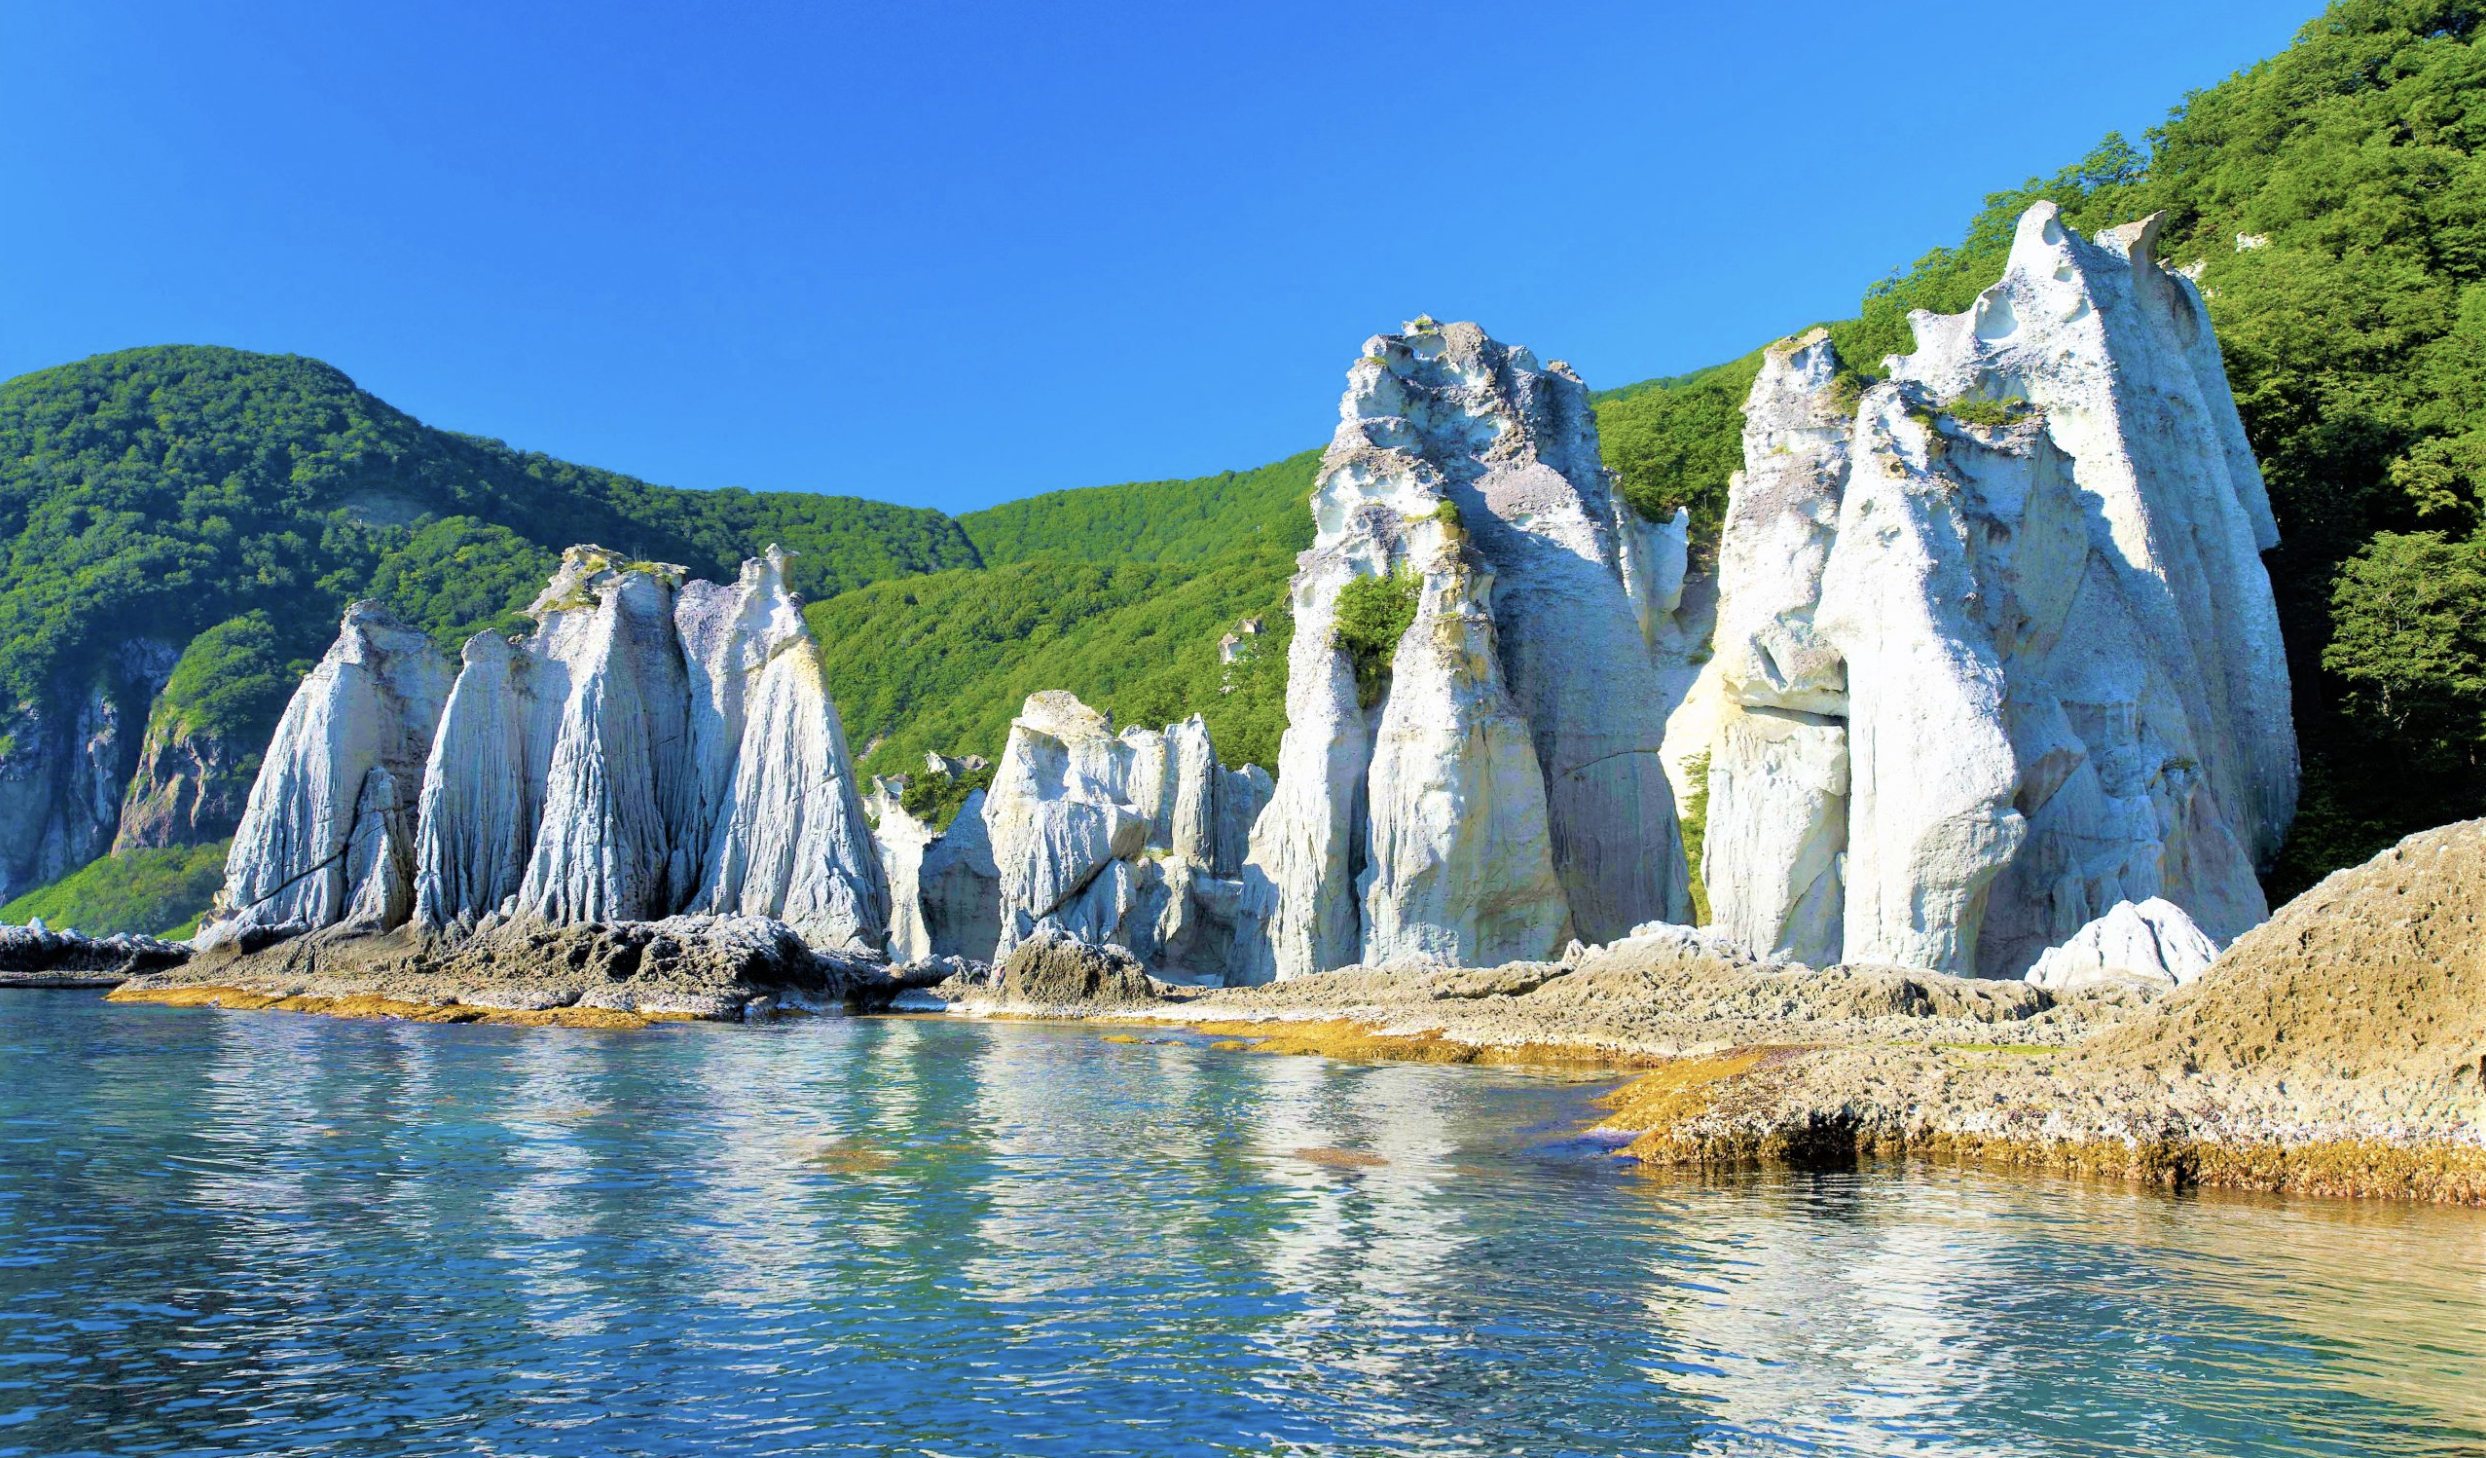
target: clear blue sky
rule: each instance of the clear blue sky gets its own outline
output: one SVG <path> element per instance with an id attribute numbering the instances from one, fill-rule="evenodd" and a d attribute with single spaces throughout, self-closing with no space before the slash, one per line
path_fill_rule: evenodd
<path id="1" fill-rule="evenodd" d="M 1956 234 L 1983 194 L 2074 160 L 2110 128 L 2139 135 L 2183 95 L 2283 47 L 2316 0 L 2095 0 L 2078 7 L 1975 4 L 898 4 L 156 4 L 28 0 L 0 14 L 0 377 L 130 345 L 192 341 L 317 356 L 424 420 L 677 485 L 837 491 L 960 511 L 1043 490 L 1252 466 L 1327 439 L 1343 372 L 1363 339 L 1419 312 L 1473 320 L 1609 386 L 1730 358 L 1800 323 L 1847 314 L 1868 281 Z"/>

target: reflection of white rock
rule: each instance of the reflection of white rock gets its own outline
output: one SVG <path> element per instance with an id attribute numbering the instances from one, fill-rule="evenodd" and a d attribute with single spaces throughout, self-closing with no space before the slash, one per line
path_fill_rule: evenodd
<path id="1" fill-rule="evenodd" d="M 1251 834 L 1246 915 L 1259 921 L 1252 980 L 1398 957 L 1471 960 L 1483 944 L 1511 957 L 1550 957 L 1571 932 L 1605 941 L 1648 919 L 1686 919 L 1689 905 L 1672 794 L 1656 751 L 1668 697 L 1651 652 L 1683 590 L 1682 532 L 1638 523 L 1616 499 L 1598 456 L 1593 414 L 1575 375 L 1493 342 L 1473 325 L 1416 322 L 1405 335 L 1375 337 L 1354 368 L 1313 498 L 1317 537 L 1294 578 L 1287 718 L 1275 795 Z M 1340 636 L 1339 597 L 1350 583 L 1375 576 L 1413 580 L 1422 612 L 1382 657 L 1394 668 L 1376 704 L 1359 701 L 1353 644 Z M 1540 796 L 1520 794 L 1516 780 L 1532 767 Z"/>
<path id="2" fill-rule="evenodd" d="M 1672 727 L 1702 734 L 1712 751 L 1706 880 L 1720 925 L 1756 947 L 1804 960 L 1872 961 L 2010 977 L 2120 902 L 2165 897 L 2216 938 L 2231 938 L 2267 915 L 2253 864 L 2275 853 L 2293 812 L 2297 769 L 2275 608 L 2259 554 L 2277 538 L 2198 294 L 2153 259 L 2154 221 L 2081 241 L 2042 203 L 2023 216 L 2004 276 L 1966 314 L 1914 316 L 1921 348 L 1850 404 L 1827 341 L 1816 334 L 1769 351 L 1747 408 L 1746 456 L 1722 546 L 1717 658 Z"/>
<path id="3" fill-rule="evenodd" d="M 2081 928 L 2069 941 L 2042 954 L 2026 976 L 2029 982 L 2057 991 L 2131 983 L 2165 990 L 2193 982 L 2215 961 L 2219 949 L 2178 906 L 2159 897 L 2138 903 L 2120 902 L 2105 915 Z"/>

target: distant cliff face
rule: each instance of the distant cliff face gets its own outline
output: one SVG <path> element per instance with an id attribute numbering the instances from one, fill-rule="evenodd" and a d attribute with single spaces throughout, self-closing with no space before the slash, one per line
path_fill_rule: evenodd
<path id="1" fill-rule="evenodd" d="M 2222 943 L 2267 915 L 2254 867 L 2277 851 L 2294 811 L 2297 771 L 2286 666 L 2262 552 L 2277 534 L 2198 293 L 2152 255 L 2155 220 L 2081 240 L 2043 203 L 2022 217 L 2006 273 L 1965 314 L 1914 316 L 1919 351 L 1891 361 L 1890 380 L 1843 399 L 1830 346 L 1816 335 L 1770 351 L 1747 404 L 1746 455 L 1722 541 L 1715 679 L 1726 704 L 1712 740 L 1705 878 L 1720 926 L 1762 952 L 1804 961 L 1880 961 L 1961 973 L 2013 975 L 2122 902 L 2171 901 Z"/>
<path id="2" fill-rule="evenodd" d="M 470 640 L 455 674 L 430 643 L 367 603 L 350 610 L 338 643 L 288 706 L 236 834 L 220 911 L 205 934 L 211 944 L 257 927 L 309 929 L 340 923 L 470 930 L 486 918 L 572 923 L 649 920 L 688 911 L 782 919 L 822 948 L 878 951 L 886 931 L 886 899 L 838 719 L 778 552 L 746 563 L 737 584 L 682 583 L 682 569 L 574 547 L 531 611 L 537 627 L 516 642 L 488 632 Z"/>
<path id="3" fill-rule="evenodd" d="M 1646 920 L 1684 919 L 1690 911 L 1672 796 L 1657 754 L 1662 694 L 1650 645 L 1682 565 L 1656 560 L 1668 537 L 1643 527 L 1617 498 L 1599 460 L 1593 415 L 1577 377 L 1465 325 L 1422 321 L 1401 335 L 1375 337 L 1354 367 L 1312 500 L 1317 534 L 1294 579 L 1287 718 L 1275 797 L 1254 828 L 1246 877 L 1250 912 L 1261 921 L 1250 978 L 1285 977 L 1360 961 L 1494 962 L 1553 955 L 1571 934 L 1607 940 Z"/>

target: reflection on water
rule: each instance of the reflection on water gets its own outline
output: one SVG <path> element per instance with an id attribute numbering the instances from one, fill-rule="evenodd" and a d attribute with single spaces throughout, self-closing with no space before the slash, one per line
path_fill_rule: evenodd
<path id="1" fill-rule="evenodd" d="M 1028 1025 L 876 1020 L 605 1035 L 125 1007 L 53 992 L 0 996 L 0 1452 L 655 1454 L 864 1450 L 927 1454 L 1454 1453 L 2478 1453 L 2486 1436 L 2486 1213 L 2158 1194 L 1933 1172 L 1707 1182 L 1637 1179 L 1574 1138 L 1587 1087 L 1475 1069 L 1346 1066 Z"/>

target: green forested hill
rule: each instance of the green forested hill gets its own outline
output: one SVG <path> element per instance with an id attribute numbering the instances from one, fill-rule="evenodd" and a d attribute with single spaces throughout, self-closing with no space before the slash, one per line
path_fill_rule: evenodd
<path id="1" fill-rule="evenodd" d="M 1312 529 L 1306 505 L 1321 452 L 1310 450 L 1258 469 L 1196 479 L 1140 483 L 1047 493 L 959 517 L 958 521 L 989 566 L 1048 556 L 1085 561 L 1198 562 L 1244 550 L 1265 550 L 1290 558 L 1311 543 Z"/>

